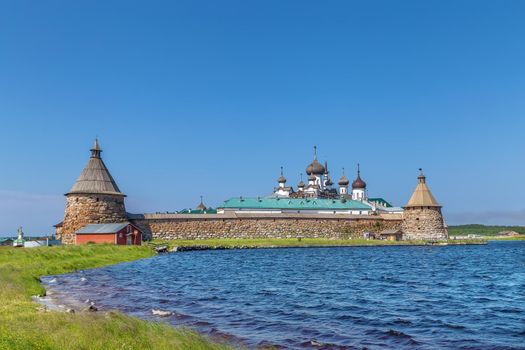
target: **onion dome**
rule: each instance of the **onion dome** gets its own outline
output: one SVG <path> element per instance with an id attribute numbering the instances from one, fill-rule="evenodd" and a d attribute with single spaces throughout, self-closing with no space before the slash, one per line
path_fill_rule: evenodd
<path id="1" fill-rule="evenodd" d="M 358 163 L 358 168 L 357 177 L 352 183 L 352 189 L 362 189 L 366 188 L 366 183 L 361 179 L 360 174 L 360 167 Z"/>
<path id="2" fill-rule="evenodd" d="M 297 186 L 299 187 L 297 188 L 301 188 L 305 187 L 305 183 L 303 181 L 303 174 L 301 173 L 300 175 L 301 179 Z"/>
<path id="3" fill-rule="evenodd" d="M 198 210 L 202 210 L 203 211 L 207 209 L 203 202 L 203 198 L 201 195 L 201 200 L 199 205 L 198 205 L 196 209 Z"/>
<path id="4" fill-rule="evenodd" d="M 306 169 L 306 173 L 309 174 L 320 175 L 324 174 L 325 170 L 325 169 L 315 158 L 314 160 Z"/>
<path id="5" fill-rule="evenodd" d="M 324 174 L 326 170 L 324 166 L 318 162 L 317 157 L 316 150 L 316 146 L 314 146 L 314 159 L 310 165 L 306 168 L 306 173 L 309 175 L 313 174 L 316 175 L 322 175 Z"/>
<path id="6" fill-rule="evenodd" d="M 338 181 L 339 186 L 348 186 L 350 182 L 348 178 L 346 177 L 344 171 L 344 167 L 343 169 L 343 174 L 339 180 L 339 183 Z"/>
<path id="7" fill-rule="evenodd" d="M 277 181 L 279 183 L 286 183 L 287 180 L 286 179 L 283 175 L 283 167 L 281 167 L 281 174 Z"/>
<path id="8" fill-rule="evenodd" d="M 355 189 L 362 189 L 366 188 L 366 183 L 361 179 L 359 175 L 358 176 L 352 183 L 352 188 Z"/>

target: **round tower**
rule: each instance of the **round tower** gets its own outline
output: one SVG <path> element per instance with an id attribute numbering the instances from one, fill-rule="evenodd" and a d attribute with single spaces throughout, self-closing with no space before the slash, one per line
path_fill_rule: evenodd
<path id="1" fill-rule="evenodd" d="M 108 170 L 101 157 L 101 150 L 97 138 L 91 151 L 91 156 L 86 166 L 77 180 L 69 192 L 65 194 L 66 198 L 66 205 L 64 218 L 61 229 L 61 232 L 57 232 L 57 238 L 62 240 L 62 244 L 75 244 L 75 232 L 81 228 L 88 224 L 107 223 L 118 223 L 128 221 L 124 203 L 125 194 L 121 192 Z"/>
<path id="2" fill-rule="evenodd" d="M 412 196 L 407 204 L 404 208 L 402 227 L 403 235 L 403 239 L 418 240 L 442 240 L 448 238 L 448 231 L 445 225 L 441 210 L 441 206 L 433 196 L 426 183 L 426 178 L 420 168 L 420 175 L 417 177 L 419 182 Z"/>

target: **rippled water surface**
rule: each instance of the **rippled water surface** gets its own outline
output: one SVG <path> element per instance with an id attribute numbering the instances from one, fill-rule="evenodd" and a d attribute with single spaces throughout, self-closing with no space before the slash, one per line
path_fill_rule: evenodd
<path id="1" fill-rule="evenodd" d="M 254 348 L 265 345 L 289 348 L 356 349 L 525 349 L 525 242 L 495 242 L 484 246 L 327 248 L 200 251 L 171 254 L 103 268 L 46 278 L 47 287 L 59 295 L 80 301 L 91 299 L 102 309 L 118 309 L 139 317 L 153 319 L 152 309 L 172 311 L 174 315 L 162 319 L 174 325 L 185 325 L 200 331 Z"/>

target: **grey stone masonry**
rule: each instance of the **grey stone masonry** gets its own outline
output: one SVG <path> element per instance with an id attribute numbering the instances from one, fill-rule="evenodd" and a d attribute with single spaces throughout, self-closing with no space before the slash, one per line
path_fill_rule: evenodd
<path id="1" fill-rule="evenodd" d="M 403 216 L 402 230 L 403 232 L 403 239 L 414 240 L 443 240 L 448 238 L 448 230 L 446 229 L 440 207 L 420 207 L 410 208 L 406 207 Z"/>
<path id="2" fill-rule="evenodd" d="M 297 237 L 314 238 L 331 238 L 335 239 L 363 237 L 363 232 L 372 232 L 377 233 L 387 229 L 401 229 L 401 219 L 388 220 L 378 217 L 351 219 L 342 219 L 325 215 L 324 218 L 308 218 L 272 217 L 226 218 L 221 219 L 219 214 L 210 219 L 200 218 L 187 218 L 183 217 L 178 218 L 176 214 L 173 218 L 157 219 L 131 219 L 132 223 L 143 229 L 146 238 L 169 240 L 178 239 L 205 239 L 228 238 L 293 238 Z"/>
<path id="3" fill-rule="evenodd" d="M 75 232 L 79 229 L 88 224 L 99 223 L 115 223 L 128 221 L 124 204 L 124 196 L 118 195 L 90 194 L 68 194 L 66 197 L 67 199 L 63 224 L 60 234 L 57 230 L 57 238 L 62 240 L 62 244 L 75 244 Z"/>

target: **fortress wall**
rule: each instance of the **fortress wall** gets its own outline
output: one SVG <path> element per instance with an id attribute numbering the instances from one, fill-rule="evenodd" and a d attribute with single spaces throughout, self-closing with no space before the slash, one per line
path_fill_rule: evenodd
<path id="1" fill-rule="evenodd" d="M 201 218 L 189 219 L 168 218 L 164 219 L 136 219 L 131 221 L 144 230 L 145 237 L 149 238 L 166 240 L 181 239 L 204 239 L 227 238 L 291 238 L 301 236 L 307 238 L 357 238 L 362 237 L 363 232 L 379 232 L 386 229 L 401 229 L 401 219 L 385 220 L 379 217 L 362 219 L 318 218 L 314 219 L 306 218 L 258 218 L 243 218 L 205 219 Z"/>

